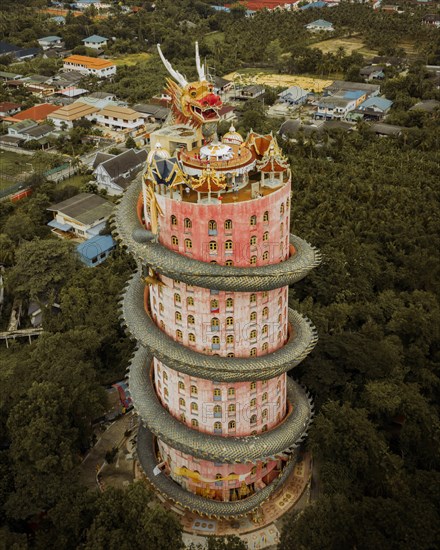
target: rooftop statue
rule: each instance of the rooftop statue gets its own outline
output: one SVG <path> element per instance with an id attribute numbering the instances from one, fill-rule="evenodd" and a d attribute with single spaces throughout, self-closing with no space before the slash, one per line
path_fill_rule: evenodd
<path id="1" fill-rule="evenodd" d="M 204 67 L 201 63 L 199 53 L 198 42 L 195 43 L 196 59 L 196 65 L 199 78 L 199 81 L 188 82 L 184 76 L 172 67 L 170 62 L 164 57 L 159 44 L 157 46 L 160 57 L 163 63 L 174 80 L 167 78 L 167 90 L 172 98 L 172 108 L 177 123 L 189 124 L 195 128 L 202 127 L 202 131 L 205 137 L 215 134 L 216 124 L 219 120 L 219 108 L 223 105 L 219 96 L 213 92 L 213 84 L 207 80 Z"/>

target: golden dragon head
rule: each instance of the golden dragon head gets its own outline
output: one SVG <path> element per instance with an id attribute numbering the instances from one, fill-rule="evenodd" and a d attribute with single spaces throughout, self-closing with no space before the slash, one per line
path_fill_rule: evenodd
<path id="1" fill-rule="evenodd" d="M 207 80 L 204 67 L 200 61 L 198 42 L 195 43 L 196 55 L 196 63 L 199 80 L 192 82 L 188 82 L 184 76 L 173 68 L 168 60 L 164 57 L 159 44 L 157 46 L 160 57 L 163 63 L 174 80 L 167 79 L 167 90 L 172 98 L 172 108 L 177 122 L 189 124 L 194 127 L 199 127 L 203 125 L 210 125 L 219 121 L 219 108 L 223 105 L 219 96 L 213 92 L 213 84 Z"/>

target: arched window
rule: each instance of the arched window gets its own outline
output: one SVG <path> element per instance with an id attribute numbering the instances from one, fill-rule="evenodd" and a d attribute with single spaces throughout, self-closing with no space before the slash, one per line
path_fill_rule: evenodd
<path id="1" fill-rule="evenodd" d="M 283 216 L 284 214 L 284 204 L 283 202 L 280 206 L 280 216 Z"/>
<path id="2" fill-rule="evenodd" d="M 222 427 L 221 422 L 215 422 L 214 425 L 214 430 L 220 430 L 221 432 Z"/>
<path id="3" fill-rule="evenodd" d="M 230 403 L 228 406 L 228 412 L 231 413 L 235 413 L 236 409 L 236 407 L 234 403 Z"/>
<path id="4" fill-rule="evenodd" d="M 256 356 L 257 352 L 257 349 L 255 348 L 251 348 L 250 352 L 250 356 Z"/>
<path id="5" fill-rule="evenodd" d="M 222 409 L 220 405 L 219 405 L 215 405 L 214 408 L 214 415 L 218 417 L 220 415 L 221 417 Z"/>
<path id="6" fill-rule="evenodd" d="M 233 299 L 231 298 L 227 298 L 226 301 L 226 308 L 232 308 L 234 303 Z"/>
<path id="7" fill-rule="evenodd" d="M 166 397 L 166 399 L 169 395 L 168 387 L 167 389 L 165 386 L 164 391 L 164 397 Z"/>
<path id="8" fill-rule="evenodd" d="M 184 244 L 185 242 L 185 248 L 190 249 L 192 249 L 192 241 L 189 239 L 185 239 Z"/>
<path id="9" fill-rule="evenodd" d="M 233 260 L 229 259 L 227 261 L 226 259 L 225 265 L 228 266 L 233 266 L 234 264 L 233 265 Z"/>
<path id="10" fill-rule="evenodd" d="M 256 303 L 257 299 L 257 295 L 253 293 L 253 294 L 250 295 L 250 303 L 253 304 L 251 303 Z"/>
<path id="11" fill-rule="evenodd" d="M 266 432 L 268 429 L 268 428 L 267 424 L 266 424 L 262 426 L 262 432 Z"/>
<path id="12" fill-rule="evenodd" d="M 262 329 L 262 333 L 263 335 L 267 335 L 268 333 L 268 325 L 264 325 Z"/>
<path id="13" fill-rule="evenodd" d="M 282 221 L 280 224 L 280 232 L 281 236 L 283 235 L 284 231 L 284 224 Z M 281 244 L 283 244 L 282 242 Z"/>
<path id="14" fill-rule="evenodd" d="M 234 430 L 236 427 L 236 422 L 233 420 L 228 423 L 228 429 L 230 430 Z"/>
<path id="15" fill-rule="evenodd" d="M 225 230 L 232 230 L 232 220 L 229 219 L 224 222 L 224 226 Z"/>
<path id="16" fill-rule="evenodd" d="M 190 342 L 194 343 L 196 340 L 195 334 L 194 333 L 189 333 L 188 336 L 189 343 Z"/>
<path id="17" fill-rule="evenodd" d="M 192 222 L 189 218 L 185 218 L 184 221 L 184 227 L 188 229 L 192 228 Z"/>
<path id="18" fill-rule="evenodd" d="M 217 251 L 217 242 L 215 241 L 210 241 L 209 243 L 209 247 L 210 251 Z"/>
<path id="19" fill-rule="evenodd" d="M 186 418 L 185 413 L 181 413 L 180 416 L 181 423 L 182 422 L 186 422 Z"/>
<path id="20" fill-rule="evenodd" d="M 221 399 L 221 390 L 220 388 L 216 388 L 213 390 L 214 400 L 219 400 L 220 397 Z"/>
<path id="21" fill-rule="evenodd" d="M 278 323 L 281 324 L 282 320 L 282 314 L 279 314 L 278 317 Z"/>
<path id="22" fill-rule="evenodd" d="M 179 245 L 179 241 L 177 237 L 173 235 L 172 238 L 172 243 L 174 246 L 178 246 Z"/>
<path id="23" fill-rule="evenodd" d="M 281 340 L 282 338 L 282 333 L 280 330 L 278 333 L 278 340 Z"/>
<path id="24" fill-rule="evenodd" d="M 179 380 L 178 385 L 179 390 L 184 391 L 185 389 L 185 385 L 181 380 L 180 382 Z"/>
<path id="25" fill-rule="evenodd" d="M 195 321 L 195 319 L 193 315 L 188 315 L 187 318 L 187 324 L 190 325 L 194 325 Z"/>
<path id="26" fill-rule="evenodd" d="M 198 420 L 193 418 L 191 421 L 192 428 L 193 427 L 198 427 L 199 425 L 199 424 Z"/>
<path id="27" fill-rule="evenodd" d="M 257 337 L 257 331 L 254 329 L 250 331 L 250 338 L 251 340 L 255 340 Z"/>
<path id="28" fill-rule="evenodd" d="M 180 312 L 181 311 L 176 311 L 175 314 L 175 321 L 178 322 L 182 320 L 182 316 Z"/>
<path id="29" fill-rule="evenodd" d="M 234 325 L 234 318 L 232 317 L 227 317 L 226 320 L 226 326 L 230 327 Z"/>
<path id="30" fill-rule="evenodd" d="M 229 344 L 233 344 L 234 342 L 234 336 L 231 334 L 229 334 L 226 339 L 226 343 Z"/>
<path id="31" fill-rule="evenodd" d="M 163 374 L 163 380 L 166 381 L 168 380 L 168 376 L 167 372 L 164 371 Z"/>
<path id="32" fill-rule="evenodd" d="M 211 312 L 220 310 L 219 309 L 219 303 L 217 299 L 212 299 L 211 302 Z"/>
<path id="33" fill-rule="evenodd" d="M 214 316 L 211 320 L 211 330 L 218 330 L 220 323 L 219 319 L 215 317 Z"/>
<path id="34" fill-rule="evenodd" d="M 263 259 L 264 261 L 268 260 L 269 255 L 268 251 L 265 251 L 263 254 Z"/>
<path id="35" fill-rule="evenodd" d="M 264 342 L 262 346 L 262 351 L 267 351 L 268 349 L 268 342 Z"/>
<path id="36" fill-rule="evenodd" d="M 171 215 L 171 225 L 173 226 L 177 226 L 177 217 L 175 215 Z"/>
<path id="37" fill-rule="evenodd" d="M 282 307 L 282 296 L 280 296 L 278 300 L 278 306 L 281 307 Z"/>
<path id="38" fill-rule="evenodd" d="M 178 302 L 180 305 L 181 301 L 181 297 L 180 294 L 176 293 L 174 295 L 174 301 L 177 305 Z"/>
<path id="39" fill-rule="evenodd" d="M 267 211 L 265 211 L 263 216 L 263 220 L 264 222 L 268 222 L 269 220 L 269 212 Z"/>
<path id="40" fill-rule="evenodd" d="M 164 322 L 162 319 L 160 322 L 160 326 L 163 331 L 165 328 Z"/>
<path id="41" fill-rule="evenodd" d="M 263 241 L 265 241 L 265 242 L 269 240 L 269 231 L 268 233 L 267 231 L 263 233 Z"/>
<path id="42" fill-rule="evenodd" d="M 250 389 L 251 391 L 255 391 L 256 389 L 256 382 L 254 381 L 250 383 Z"/>
<path id="43" fill-rule="evenodd" d="M 266 393 L 265 391 L 262 395 L 262 400 L 263 402 L 267 401 L 268 397 L 267 391 Z"/>
<path id="44" fill-rule="evenodd" d="M 253 414 L 250 419 L 250 423 L 252 424 L 256 424 L 257 420 L 257 415 Z"/>
<path id="45" fill-rule="evenodd" d="M 250 264 L 252 265 L 256 265 L 257 261 L 257 256 L 253 255 L 255 256 L 251 256 L 250 260 Z"/>
<path id="46" fill-rule="evenodd" d="M 250 246 L 255 246 L 257 243 L 257 237 L 254 235 L 250 237 Z"/>
<path id="47" fill-rule="evenodd" d="M 255 312 L 251 312 L 250 317 L 250 321 L 253 322 L 251 321 L 256 321 L 257 317 L 257 313 Z"/>
<path id="48" fill-rule="evenodd" d="M 216 345 L 220 344 L 220 340 L 219 336 L 213 336 L 212 339 L 212 344 Z"/>
<path id="49" fill-rule="evenodd" d="M 268 293 L 267 291 L 263 291 L 262 294 L 262 298 L 264 299 L 268 297 Z"/>
<path id="50" fill-rule="evenodd" d="M 256 215 L 252 215 L 250 218 L 250 226 L 256 226 L 257 224 L 257 219 Z"/>
<path id="51" fill-rule="evenodd" d="M 265 419 L 267 418 L 268 414 L 268 409 L 264 409 L 262 412 L 262 418 Z"/>
<path id="52" fill-rule="evenodd" d="M 231 358 L 235 356 L 236 355 L 232 352 L 231 352 L 227 354 L 227 357 Z"/>
<path id="53" fill-rule="evenodd" d="M 191 385 L 190 389 L 191 395 L 196 395 L 198 394 L 198 390 L 196 386 L 195 385 Z"/>
<path id="54" fill-rule="evenodd" d="M 221 473 L 217 473 L 215 477 L 216 480 L 219 480 L 223 477 Z"/>
<path id="55" fill-rule="evenodd" d="M 179 401 L 179 406 L 184 407 L 186 406 L 185 400 L 182 398 L 180 398 Z"/>
<path id="56" fill-rule="evenodd" d="M 195 402 L 191 402 L 190 409 L 191 407 L 191 411 L 196 412 L 198 411 L 198 404 Z"/>
<path id="57" fill-rule="evenodd" d="M 210 220 L 208 223 L 208 234 L 211 235 L 216 235 L 217 233 L 217 224 L 215 220 Z"/>
<path id="58" fill-rule="evenodd" d="M 251 408 L 257 407 L 256 406 L 256 398 L 252 398 L 254 399 L 251 399 L 250 404 Z"/>
<path id="59" fill-rule="evenodd" d="M 281 383 L 279 380 L 277 383 L 277 391 L 279 392 L 281 388 Z"/>
<path id="60" fill-rule="evenodd" d="M 179 341 L 180 340 L 183 338 L 183 334 L 181 330 L 177 329 L 179 330 L 176 330 L 176 337 Z"/>
<path id="61" fill-rule="evenodd" d="M 263 318 L 268 318 L 269 312 L 269 310 L 267 306 L 263 308 L 262 314 Z"/>
<path id="62" fill-rule="evenodd" d="M 162 303 L 160 303 L 159 306 L 159 310 L 162 314 L 164 310 L 164 307 Z"/>
<path id="63" fill-rule="evenodd" d="M 278 408 L 280 407 L 281 402 L 279 397 L 278 396 L 277 401 L 276 403 Z"/>
<path id="64" fill-rule="evenodd" d="M 232 240 L 229 240 L 225 241 L 225 250 L 230 251 L 232 251 L 233 247 L 233 242 Z"/>
<path id="65" fill-rule="evenodd" d="M 231 387 L 229 388 L 228 389 L 228 397 L 234 397 L 235 395 L 235 388 Z"/>
<path id="66" fill-rule="evenodd" d="M 187 300 L 187 306 L 194 306 L 194 298 L 192 297 L 188 297 Z"/>

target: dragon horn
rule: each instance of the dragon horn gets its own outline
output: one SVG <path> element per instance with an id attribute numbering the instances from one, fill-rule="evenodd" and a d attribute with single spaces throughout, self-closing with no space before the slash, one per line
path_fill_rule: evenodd
<path id="1" fill-rule="evenodd" d="M 161 59 L 164 65 L 173 78 L 183 87 L 185 87 L 188 83 L 182 74 L 177 71 L 173 69 L 171 64 L 164 56 L 161 50 L 160 44 L 157 44 L 157 48 Z"/>
<path id="2" fill-rule="evenodd" d="M 196 64 L 198 74 L 200 82 L 201 81 L 206 80 L 205 72 L 204 70 L 204 66 L 201 65 L 200 59 L 198 42 L 196 40 L 195 44 Z"/>

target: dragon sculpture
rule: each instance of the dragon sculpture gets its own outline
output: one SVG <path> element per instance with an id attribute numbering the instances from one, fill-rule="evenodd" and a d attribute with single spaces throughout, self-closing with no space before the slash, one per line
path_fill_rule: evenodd
<path id="1" fill-rule="evenodd" d="M 202 127 L 203 136 L 208 137 L 215 133 L 217 123 L 219 120 L 219 108 L 223 105 L 219 96 L 213 92 L 213 84 L 207 80 L 205 69 L 200 60 L 198 42 L 195 43 L 196 57 L 196 64 L 199 80 L 192 82 L 188 82 L 184 76 L 172 67 L 170 62 L 164 57 L 159 44 L 157 46 L 160 57 L 164 65 L 174 80 L 167 78 L 167 91 L 172 98 L 172 109 L 177 123 L 188 124 L 195 128 Z"/>

